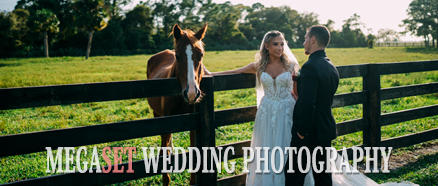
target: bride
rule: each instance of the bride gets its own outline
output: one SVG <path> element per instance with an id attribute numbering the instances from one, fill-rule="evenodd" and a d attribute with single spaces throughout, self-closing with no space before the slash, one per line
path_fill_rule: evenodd
<path id="1" fill-rule="evenodd" d="M 278 31 L 269 31 L 264 37 L 255 58 L 255 62 L 241 68 L 233 70 L 220 72 L 210 72 L 204 68 L 206 74 L 211 75 L 217 75 L 243 73 L 251 73 L 256 74 L 257 105 L 258 105 L 251 142 L 251 147 L 255 153 L 255 160 L 262 158 L 267 160 L 261 162 L 258 168 L 255 161 L 248 163 L 248 173 L 246 183 L 247 186 L 253 186 L 257 185 L 264 186 L 285 185 L 285 179 L 283 171 L 279 173 L 275 173 L 271 170 L 267 173 L 256 173 L 256 169 L 262 170 L 271 168 L 271 150 L 275 147 L 279 147 L 283 150 L 290 145 L 292 136 L 291 132 L 292 128 L 292 117 L 295 104 L 297 97 L 296 87 L 291 77 L 298 72 L 300 67 L 295 57 L 290 50 L 284 37 L 284 34 Z M 343 174 L 332 174 L 333 185 L 345 186 L 346 185 L 379 185 L 364 175 L 362 174 Z M 280 167 L 280 155 L 283 159 L 287 161 L 288 153 L 283 154 L 275 153 L 275 167 Z M 315 184 L 312 173 L 310 170 L 305 179 L 305 185 L 311 186 Z M 267 154 L 262 148 L 258 154 L 257 147 L 269 147 Z M 340 158 L 338 158 L 332 168 L 338 168 L 335 166 L 340 166 Z"/>

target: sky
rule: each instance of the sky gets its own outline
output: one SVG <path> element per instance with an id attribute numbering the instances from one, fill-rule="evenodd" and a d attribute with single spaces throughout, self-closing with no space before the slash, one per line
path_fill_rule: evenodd
<path id="1" fill-rule="evenodd" d="M 366 29 L 361 30 L 367 34 L 368 34 L 367 28 L 371 28 L 374 35 L 376 35 L 379 29 L 389 28 L 398 31 L 404 31 L 404 27 L 398 27 L 402 22 L 402 20 L 408 18 L 406 11 L 408 8 L 409 4 L 412 0 L 349 0 L 290 0 L 286 1 L 282 0 L 260 0 L 256 1 L 252 0 L 231 0 L 230 2 L 234 5 L 241 4 L 250 6 L 256 2 L 259 2 L 267 7 L 273 6 L 276 7 L 286 5 L 296 10 L 300 13 L 309 12 L 313 12 L 319 15 L 318 18 L 321 24 L 325 24 L 329 18 L 335 22 L 334 29 L 341 30 L 343 24 L 343 20 L 347 19 L 355 13 L 361 17 L 361 22 L 365 24 Z M 0 10 L 5 10 L 12 11 L 18 0 L 0 0 Z M 408 35 L 400 37 L 400 41 L 420 41 L 424 39 Z M 141 1 L 139 0 L 132 0 L 131 4 L 127 6 L 128 9 L 132 8 Z M 227 0 L 213 0 L 214 3 L 223 3 Z"/>

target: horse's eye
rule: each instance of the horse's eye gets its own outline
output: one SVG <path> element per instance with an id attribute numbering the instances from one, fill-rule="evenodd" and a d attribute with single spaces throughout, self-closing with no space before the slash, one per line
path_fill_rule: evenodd
<path id="1" fill-rule="evenodd" d="M 202 60 L 202 57 L 205 55 L 203 54 L 205 53 L 201 52 L 198 57 L 199 59 L 197 60 Z"/>

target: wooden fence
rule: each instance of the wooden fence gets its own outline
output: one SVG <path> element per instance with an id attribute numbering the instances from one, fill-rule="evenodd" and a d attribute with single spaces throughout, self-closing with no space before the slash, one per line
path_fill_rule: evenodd
<path id="1" fill-rule="evenodd" d="M 255 87 L 255 76 L 248 74 L 226 75 L 211 77 L 204 77 L 201 84 L 201 88 L 205 94 L 203 101 L 197 106 L 194 113 L 131 121 L 28 133 L 0 136 L 0 143 L 2 147 L 0 157 L 4 157 L 45 151 L 45 146 L 54 149 L 58 147 L 71 147 L 104 143 L 185 131 L 196 130 L 196 147 L 216 147 L 215 134 L 215 128 L 230 125 L 253 121 L 257 110 L 256 106 L 214 111 L 214 91 L 219 91 L 250 88 Z M 438 105 L 429 106 L 390 113 L 381 114 L 381 100 L 420 95 L 438 92 L 438 82 L 380 89 L 380 75 L 418 72 L 438 70 L 438 60 L 430 61 L 395 63 L 366 64 L 337 67 L 341 78 L 363 77 L 363 91 L 335 95 L 333 108 L 359 104 L 363 104 L 363 118 L 337 123 L 338 136 L 363 131 L 363 146 L 377 146 L 398 148 L 433 140 L 438 138 L 438 128 L 390 139 L 381 140 L 381 127 L 397 123 L 431 116 L 438 115 Z M 178 95 L 181 91 L 179 83 L 174 79 L 160 79 L 158 80 L 149 80 L 114 82 L 15 88 L 0 89 L 0 110 L 60 105 L 95 102 L 162 96 Z M 163 157 L 159 157 L 158 173 L 146 173 L 143 160 L 132 162 L 133 173 L 120 174 L 112 173 L 103 174 L 89 173 L 67 173 L 9 183 L 3 185 L 104 185 L 122 182 L 161 174 Z M 217 180 L 217 173 L 197 173 L 198 185 L 245 185 L 245 174 L 230 177 Z M 226 147 L 233 146 L 235 150 L 234 156 L 229 156 L 229 160 L 243 157 L 242 147 L 250 147 L 250 140 L 221 146 Z M 173 155 L 188 158 L 187 153 Z M 121 165 L 127 170 L 128 162 Z M 174 165 L 174 160 L 172 156 L 170 165 Z M 348 151 L 351 158 L 351 146 Z M 208 161 L 208 167 L 214 166 Z M 211 153 L 205 156 L 210 159 Z"/>
<path id="2" fill-rule="evenodd" d="M 422 42 L 395 42 L 385 43 L 381 43 L 379 42 L 375 44 L 375 46 L 382 47 L 419 47 L 432 46 L 432 44 L 430 44 L 426 45 L 424 41 Z"/>

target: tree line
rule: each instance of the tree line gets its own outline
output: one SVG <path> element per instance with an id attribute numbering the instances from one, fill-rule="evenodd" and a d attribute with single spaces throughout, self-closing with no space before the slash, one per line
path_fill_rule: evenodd
<path id="1" fill-rule="evenodd" d="M 408 14 L 408 18 L 403 20 L 403 24 L 399 26 L 403 26 L 406 28 L 406 32 L 409 32 L 416 36 L 424 38 L 426 46 L 430 46 L 435 47 L 436 42 L 438 48 L 438 0 L 413 0 L 409 5 L 407 12 Z"/>
<path id="2" fill-rule="evenodd" d="M 197 30 L 206 23 L 210 24 L 204 41 L 207 50 L 253 50 L 258 48 L 265 33 L 271 30 L 278 30 L 284 33 L 291 48 L 302 47 L 306 30 L 310 26 L 320 24 L 317 13 L 309 12 L 300 13 L 288 6 L 272 7 L 266 7 L 260 3 L 255 3 L 249 7 L 241 4 L 234 5 L 230 2 L 220 3 L 214 3 L 210 0 L 149 0 L 138 3 L 132 10 L 124 10 L 123 7 L 129 4 L 131 0 L 19 0 L 13 11 L 9 12 L 0 12 L 0 57 L 23 57 L 74 56 L 107 55 L 151 54 L 166 49 L 172 49 L 173 39 L 170 35 L 173 25 L 177 23 L 183 28 Z M 365 35 L 362 29 L 366 29 L 364 24 L 360 21 L 360 15 L 355 14 L 345 20 L 341 30 L 335 30 L 333 26 L 335 22 L 329 19 L 325 25 L 331 32 L 332 38 L 329 47 L 365 47 L 377 37 L 371 34 Z"/>

